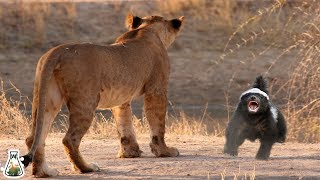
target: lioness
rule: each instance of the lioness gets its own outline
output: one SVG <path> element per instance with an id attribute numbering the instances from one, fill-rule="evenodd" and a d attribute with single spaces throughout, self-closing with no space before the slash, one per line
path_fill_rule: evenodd
<path id="1" fill-rule="evenodd" d="M 131 157 L 139 157 L 141 152 L 137 143 L 133 127 L 130 103 L 133 97 L 144 94 L 144 110 L 149 123 L 151 138 L 150 146 L 153 154 L 157 157 L 164 157 L 179 156 L 177 148 L 167 146 L 164 140 L 165 130 L 165 119 L 167 99 L 167 92 L 170 64 L 167 49 L 172 43 L 181 29 L 184 20 L 184 16 L 177 19 L 167 20 L 159 16 L 150 16 L 142 18 L 131 15 L 127 15 L 126 21 L 129 31 L 119 37 L 114 45 L 104 46 L 87 43 L 64 44 L 53 48 L 47 52 L 40 58 L 36 70 L 33 95 L 32 112 L 33 124 L 31 134 L 25 141 L 30 152 L 22 158 L 25 167 L 32 161 L 32 174 L 38 177 L 45 177 L 57 175 L 58 171 L 47 168 L 44 152 L 45 142 L 50 126 L 65 101 L 70 114 L 69 121 L 69 128 L 63 140 L 65 150 L 74 169 L 83 173 L 100 170 L 97 165 L 86 163 L 79 152 L 79 146 L 82 138 L 90 127 L 96 109 L 102 109 L 111 108 L 116 121 L 120 145 L 118 156 L 122 158 Z"/>

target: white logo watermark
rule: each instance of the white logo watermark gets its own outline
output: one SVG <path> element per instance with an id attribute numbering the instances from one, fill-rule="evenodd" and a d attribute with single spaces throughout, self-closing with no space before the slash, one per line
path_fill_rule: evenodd
<path id="1" fill-rule="evenodd" d="M 24 174 L 24 167 L 21 161 L 23 161 L 23 158 L 20 159 L 19 154 L 19 150 L 15 150 L 13 149 L 8 151 L 8 158 L 6 162 L 5 167 L 1 167 L 1 171 L 3 171 L 3 175 L 8 178 L 21 178 Z"/>

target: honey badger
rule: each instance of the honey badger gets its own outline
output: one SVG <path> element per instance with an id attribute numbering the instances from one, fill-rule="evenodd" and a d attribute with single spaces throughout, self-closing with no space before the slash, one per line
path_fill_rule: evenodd
<path id="1" fill-rule="evenodd" d="M 224 153 L 234 156 L 238 156 L 238 149 L 241 144 L 247 139 L 251 141 L 256 141 L 254 140 L 259 139 L 261 144 L 257 154 L 256 155 L 256 159 L 266 160 L 269 158 L 270 154 L 273 144 L 277 142 L 281 143 L 285 142 L 287 129 L 286 124 L 284 117 L 280 111 L 271 103 L 268 93 L 267 87 L 267 83 L 266 79 L 262 76 L 258 76 L 252 88 L 242 93 L 240 97 L 240 101 L 226 129 L 226 142 L 224 148 Z"/>

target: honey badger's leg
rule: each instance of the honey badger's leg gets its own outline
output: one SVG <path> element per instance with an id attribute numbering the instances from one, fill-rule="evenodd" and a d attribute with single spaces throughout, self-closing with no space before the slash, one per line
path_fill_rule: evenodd
<path id="1" fill-rule="evenodd" d="M 148 121 L 150 130 L 151 138 L 150 146 L 151 148 L 152 153 L 157 157 L 174 157 L 179 155 L 179 151 L 176 148 L 172 147 L 167 147 L 167 146 L 164 139 L 165 131 L 165 122 L 166 108 L 167 100 L 166 93 L 153 93 L 155 94 L 146 93 L 144 99 L 144 106 L 146 117 Z"/>
<path id="2" fill-rule="evenodd" d="M 227 154 L 234 156 L 237 156 L 238 154 L 238 148 L 244 141 L 246 139 L 241 137 L 240 134 L 239 129 L 237 129 L 227 128 L 226 133 L 226 142 L 224 148 L 224 153 Z"/>
<path id="3" fill-rule="evenodd" d="M 94 110 L 96 109 L 97 103 L 97 99 L 93 97 L 89 97 L 85 99 L 86 100 L 77 97 L 73 97 L 68 100 L 67 104 L 69 111 L 70 115 L 69 120 L 69 128 L 63 140 L 64 148 L 65 146 L 65 151 L 75 171 L 79 171 L 82 173 L 90 172 L 99 170 L 98 166 L 92 163 L 90 164 L 86 163 L 81 154 L 79 148 L 81 140 L 89 128 L 92 122 L 94 114 Z"/>
<path id="4" fill-rule="evenodd" d="M 267 160 L 269 158 L 273 144 L 274 144 L 274 141 L 266 140 L 262 139 L 260 140 L 261 144 L 260 147 L 256 156 L 256 159 L 265 160 Z"/>
<path id="5" fill-rule="evenodd" d="M 240 132 L 239 137 L 238 135 L 237 142 L 236 141 L 237 144 L 237 148 L 243 144 L 246 138 L 244 132 L 242 132 L 244 131 Z"/>
<path id="6" fill-rule="evenodd" d="M 123 158 L 127 158 L 140 157 L 142 151 L 140 151 L 139 147 L 136 140 L 135 133 L 133 127 L 132 121 L 132 117 L 130 105 L 129 103 L 126 103 L 120 106 L 119 106 L 112 109 L 112 112 L 116 121 L 117 128 L 118 134 L 120 141 L 120 149 L 118 153 L 118 157 Z"/>
<path id="7" fill-rule="evenodd" d="M 41 138 L 41 142 L 38 147 L 33 158 L 32 169 L 32 174 L 38 177 L 46 177 L 58 175 L 58 171 L 49 168 L 46 163 L 45 158 L 45 140 L 51 126 L 55 117 L 60 110 L 62 105 L 63 101 L 60 91 L 54 78 L 53 77 L 50 81 L 48 88 L 46 104 L 46 108 L 44 116 L 44 126 L 43 133 L 44 137 Z M 38 103 L 38 84 L 36 78 L 34 90 L 34 95 L 32 107 L 32 117 L 33 121 L 32 130 L 30 136 L 26 140 L 26 144 L 29 150 L 30 150 L 34 139 L 36 122 L 36 118 Z"/>
<path id="8" fill-rule="evenodd" d="M 277 142 L 281 143 L 285 142 L 286 139 L 287 129 L 286 123 L 284 117 L 280 111 L 278 113 L 277 123 L 278 133 L 278 137 Z"/>
<path id="9" fill-rule="evenodd" d="M 246 138 L 243 129 L 241 132 L 240 126 L 241 126 L 238 119 L 232 118 L 227 127 L 226 132 L 226 142 L 224 148 L 224 153 L 227 154 L 234 156 L 237 156 L 238 154 L 238 148 L 241 144 L 242 145 Z"/>

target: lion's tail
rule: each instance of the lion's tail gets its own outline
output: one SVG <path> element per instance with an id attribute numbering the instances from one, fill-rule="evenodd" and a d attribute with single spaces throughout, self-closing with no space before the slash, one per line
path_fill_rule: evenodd
<path id="1" fill-rule="evenodd" d="M 53 74 L 53 72 L 60 58 L 59 56 L 54 56 L 56 48 L 55 48 L 53 49 L 52 49 L 43 56 L 41 58 L 39 62 L 43 60 L 43 65 L 41 70 L 39 74 L 40 78 L 39 81 L 38 92 L 39 102 L 36 108 L 37 109 L 36 120 L 36 126 L 34 138 L 33 143 L 29 152 L 29 153 L 23 156 L 23 161 L 24 167 L 27 167 L 29 164 L 33 159 L 33 157 L 41 139 L 45 137 L 43 136 L 42 136 L 44 124 L 44 116 L 46 105 L 46 99 L 48 88 L 49 82 Z"/>

